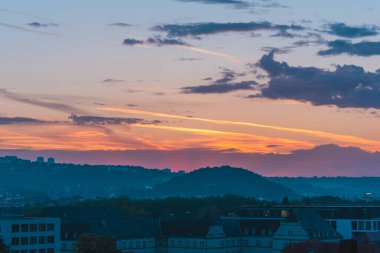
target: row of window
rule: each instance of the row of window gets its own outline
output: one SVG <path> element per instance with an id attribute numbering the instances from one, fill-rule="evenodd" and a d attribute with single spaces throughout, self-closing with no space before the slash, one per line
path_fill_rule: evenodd
<path id="1" fill-rule="evenodd" d="M 24 232 L 37 232 L 37 231 L 41 232 L 46 231 L 54 231 L 55 225 L 54 223 L 50 223 L 46 224 L 43 223 L 39 224 L 12 224 L 12 231 L 13 233 Z"/>
<path id="2" fill-rule="evenodd" d="M 380 230 L 380 221 L 352 221 L 351 227 L 352 225 L 352 230 Z"/>
<path id="3" fill-rule="evenodd" d="M 221 243 L 221 247 L 236 246 L 240 246 L 241 241 L 240 240 L 234 241 L 236 240 L 231 240 L 231 242 L 228 240 L 222 240 Z"/>
<path id="4" fill-rule="evenodd" d="M 55 240 L 54 236 L 38 236 L 40 237 L 34 236 L 30 236 L 32 237 L 13 237 L 11 240 L 11 244 L 14 245 L 34 245 L 38 243 L 39 244 L 51 244 L 55 242 Z"/>
<path id="5" fill-rule="evenodd" d="M 38 249 L 22 250 L 12 250 L 11 253 L 55 253 L 54 248 L 49 248 L 47 249 Z"/>
<path id="6" fill-rule="evenodd" d="M 187 248 L 203 248 L 205 247 L 205 243 L 204 241 L 200 241 L 198 244 L 198 241 L 188 241 L 188 240 L 183 243 L 181 240 L 178 240 L 176 244 L 176 240 L 171 240 L 170 245 L 170 247 L 175 248 L 175 247 L 182 248 L 182 247 Z"/>
<path id="7" fill-rule="evenodd" d="M 129 241 L 127 245 L 127 242 L 122 242 L 121 247 L 121 249 L 125 249 L 142 248 L 152 248 L 154 247 L 154 243 L 153 240 L 150 240 L 146 241 L 139 241 L 133 242 L 135 241 Z"/>

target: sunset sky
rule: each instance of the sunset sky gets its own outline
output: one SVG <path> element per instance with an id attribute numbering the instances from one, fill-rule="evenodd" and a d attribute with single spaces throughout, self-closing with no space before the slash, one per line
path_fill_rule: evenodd
<path id="1" fill-rule="evenodd" d="M 25 1 L 5 0 L 0 2 L 0 150 L 57 150 L 78 151 L 101 150 L 189 150 L 204 149 L 229 153 L 276 153 L 287 154 L 300 149 L 311 149 L 324 144 L 334 144 L 344 147 L 357 147 L 369 152 L 380 151 L 380 48 L 380 2 L 376 0 L 349 1 L 333 0 L 302 1 L 298 0 L 158 0 L 125 0 Z"/>

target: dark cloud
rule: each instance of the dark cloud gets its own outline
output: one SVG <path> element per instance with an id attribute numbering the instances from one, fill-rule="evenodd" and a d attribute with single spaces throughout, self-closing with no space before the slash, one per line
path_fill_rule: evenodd
<path id="1" fill-rule="evenodd" d="M 55 102 L 46 102 L 35 98 L 31 98 L 14 93 L 8 91 L 4 89 L 0 89 L 0 94 L 8 99 L 22 103 L 28 104 L 30 105 L 42 107 L 50 109 L 68 113 L 83 113 L 84 111 L 69 105 Z"/>
<path id="2" fill-rule="evenodd" d="M 186 58 L 182 57 L 177 60 L 184 61 L 199 61 L 204 59 L 200 58 Z"/>
<path id="3" fill-rule="evenodd" d="M 245 75 L 245 73 L 237 73 L 231 70 L 227 69 L 222 69 L 221 73 L 222 77 L 216 80 L 210 84 L 206 85 L 193 86 L 183 87 L 182 90 L 183 93 L 192 94 L 194 93 L 199 94 L 223 93 L 227 93 L 236 91 L 241 90 L 252 90 L 256 82 L 252 81 L 246 81 L 236 82 L 235 79 Z"/>
<path id="4" fill-rule="evenodd" d="M 182 87 L 183 93 L 194 94 L 194 93 L 199 94 L 223 93 L 227 93 L 240 90 L 253 90 L 252 86 L 256 84 L 256 82 L 252 81 L 241 81 L 243 82 L 227 83 L 223 84 L 215 83 L 208 85 L 192 86 L 186 87 Z"/>
<path id="5" fill-rule="evenodd" d="M 20 117 L 10 117 L 12 118 L 6 117 L 0 117 L 0 125 L 13 124 L 32 124 L 45 123 L 45 121 L 40 120 L 32 118 Z"/>
<path id="6" fill-rule="evenodd" d="M 113 26 L 126 27 L 131 27 L 132 25 L 127 23 L 120 22 L 108 24 L 109 26 Z"/>
<path id="7" fill-rule="evenodd" d="M 56 27 L 59 25 L 55 23 L 44 23 L 36 22 L 32 22 L 30 23 L 29 23 L 26 25 L 38 28 L 39 28 L 53 27 L 51 26 Z"/>
<path id="8" fill-rule="evenodd" d="M 128 38 L 126 40 L 125 38 L 122 44 L 127 46 L 131 46 L 140 45 L 144 44 L 144 42 L 145 41 L 136 39 Z"/>
<path id="9" fill-rule="evenodd" d="M 246 1 L 234 0 L 178 0 L 176 1 L 185 2 L 193 2 L 207 4 L 220 4 L 232 6 L 236 8 L 246 8 L 251 6 L 252 4 Z"/>
<path id="10" fill-rule="evenodd" d="M 75 114 L 71 114 L 69 117 L 75 124 L 82 125 L 122 125 L 143 124 L 157 124 L 162 123 L 162 122 L 158 120 L 148 121 L 138 118 L 128 118 L 112 117 L 90 116 L 79 116 Z"/>
<path id="11" fill-rule="evenodd" d="M 153 36 L 155 37 L 150 37 L 146 40 L 141 40 L 129 38 L 125 39 L 122 44 L 128 46 L 142 45 L 147 44 L 145 45 L 164 46 L 190 46 L 189 44 L 183 41 L 178 39 L 168 38 L 164 38 L 160 36 Z"/>
<path id="12" fill-rule="evenodd" d="M 378 35 L 378 27 L 374 26 L 349 26 L 343 23 L 334 23 L 328 25 L 328 29 L 327 32 L 333 35 L 334 35 L 347 38 L 355 38 Z"/>
<path id="13" fill-rule="evenodd" d="M 363 56 L 367 57 L 369 56 L 380 55 L 380 42 L 374 42 L 364 41 L 356 43 L 353 43 L 349 41 L 345 40 L 335 40 L 327 43 L 329 49 L 319 51 L 318 54 L 319 55 L 323 56 L 334 55 L 346 54 L 351 55 Z"/>
<path id="14" fill-rule="evenodd" d="M 125 81 L 120 79 L 116 79 L 108 78 L 110 79 L 105 79 L 100 82 L 105 83 L 116 83 L 125 82 Z"/>
<path id="15" fill-rule="evenodd" d="M 160 36 L 154 36 L 156 37 L 151 37 L 146 40 L 146 43 L 149 44 L 159 46 L 167 46 L 165 45 L 174 46 L 188 46 L 190 45 L 181 40 L 169 38 L 163 38 Z"/>
<path id="16" fill-rule="evenodd" d="M 380 108 L 380 71 L 374 72 L 365 72 L 363 68 L 353 65 L 336 66 L 336 70 L 332 71 L 311 67 L 291 67 L 285 62 L 278 62 L 273 59 L 273 52 L 262 57 L 257 65 L 268 73 L 270 80 L 268 84 L 262 88 L 260 94 L 249 97 L 262 97 L 272 99 L 291 99 L 306 102 L 310 102 L 314 105 L 333 105 L 342 108 Z"/>
<path id="17" fill-rule="evenodd" d="M 232 32 L 252 32 L 264 30 L 279 31 L 283 33 L 289 30 L 298 31 L 305 29 L 301 26 L 295 25 L 274 25 L 268 22 L 229 23 L 217 23 L 209 22 L 207 23 L 201 23 L 179 24 L 169 24 L 159 25 L 152 28 L 155 31 L 166 32 L 169 37 L 174 37 L 197 36 L 215 34 L 221 33 Z"/>

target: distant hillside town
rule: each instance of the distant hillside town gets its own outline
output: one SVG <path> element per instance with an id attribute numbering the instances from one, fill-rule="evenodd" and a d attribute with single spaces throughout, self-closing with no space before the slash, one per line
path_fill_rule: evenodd
<path id="1" fill-rule="evenodd" d="M 73 198 L 106 198 L 127 195 L 134 199 L 173 197 L 193 197 L 222 196 L 226 194 L 234 194 L 266 200 L 281 200 L 285 195 L 289 198 L 312 197 L 328 195 L 349 199 L 362 199 L 366 193 L 372 193 L 372 197 L 376 198 L 376 193 L 380 191 L 380 177 L 299 177 L 295 178 L 289 177 L 265 177 L 248 170 L 226 166 L 210 168 L 203 168 L 190 172 L 179 171 L 175 172 L 170 169 L 150 169 L 138 166 L 128 165 L 96 165 L 57 163 L 53 157 L 38 157 L 33 161 L 19 158 L 15 156 L 0 157 L 0 194 L 23 195 L 28 202 L 39 201 L 43 198 L 62 200 Z M 198 187 L 193 187 L 195 183 Z"/>

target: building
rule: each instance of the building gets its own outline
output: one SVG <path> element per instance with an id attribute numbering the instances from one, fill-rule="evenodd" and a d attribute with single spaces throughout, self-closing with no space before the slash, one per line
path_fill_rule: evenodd
<path id="1" fill-rule="evenodd" d="M 178 220 L 174 220 L 163 220 L 160 222 L 161 232 L 161 236 L 159 244 L 159 252 L 176 253 L 195 253 L 199 252 L 220 253 L 224 253 L 228 252 L 233 253 L 242 253 L 242 248 L 239 223 L 235 220 L 226 220 L 222 219 L 218 220 L 204 220 L 196 219 Z"/>
<path id="2" fill-rule="evenodd" d="M 314 212 L 301 212 L 299 213 L 295 213 L 290 216 L 285 220 L 280 223 L 278 230 L 274 233 L 273 238 L 273 244 L 272 253 L 280 253 L 286 246 L 294 244 L 301 242 L 306 242 L 312 240 L 322 242 L 339 242 L 343 237 L 335 231 L 328 222 L 327 222 Z"/>
<path id="3" fill-rule="evenodd" d="M 316 206 L 310 205 L 274 205 L 265 207 L 259 206 L 245 206 L 238 209 L 238 216 L 242 217 L 261 218 L 271 219 L 274 218 L 285 220 L 290 215 L 301 212 L 315 212 L 325 220 L 330 223 L 333 228 L 345 239 L 350 239 L 359 233 L 367 233 L 380 232 L 380 206 L 361 206 L 357 205 L 353 206 L 339 205 L 320 205 Z"/>
<path id="4" fill-rule="evenodd" d="M 43 164 L 45 161 L 44 157 L 40 156 L 36 158 L 36 163 L 41 164 Z"/>
<path id="5" fill-rule="evenodd" d="M 8 216 L 6 217 L 0 217 L 0 235 L 6 245 L 8 245 L 11 253 L 60 253 L 60 220 L 55 218 L 36 218 L 14 217 Z"/>
<path id="6" fill-rule="evenodd" d="M 278 229 L 280 225 L 281 219 L 242 219 L 238 219 L 240 227 L 242 243 L 242 253 L 271 253 L 273 245 L 273 235 Z"/>

